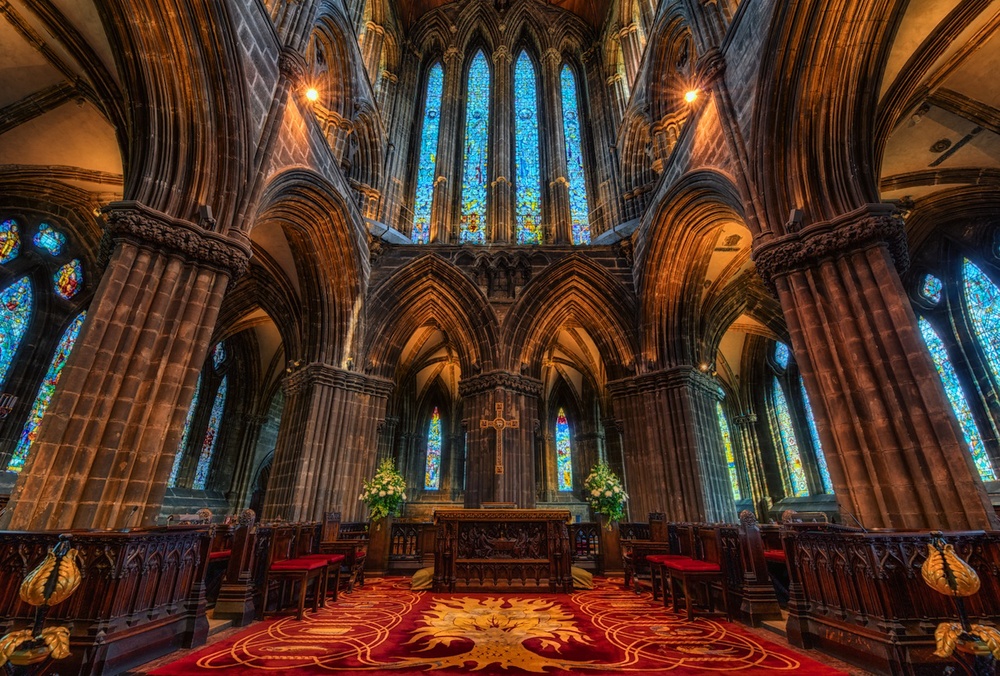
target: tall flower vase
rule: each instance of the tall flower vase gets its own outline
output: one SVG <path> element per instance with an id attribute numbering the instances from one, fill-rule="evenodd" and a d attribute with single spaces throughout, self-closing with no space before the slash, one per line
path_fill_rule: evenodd
<path id="1" fill-rule="evenodd" d="M 605 515 L 599 513 L 597 517 L 600 528 L 600 533 L 602 564 L 602 574 L 618 574 L 623 572 L 622 557 L 620 539 L 620 534 L 617 521 L 612 521 Z"/>

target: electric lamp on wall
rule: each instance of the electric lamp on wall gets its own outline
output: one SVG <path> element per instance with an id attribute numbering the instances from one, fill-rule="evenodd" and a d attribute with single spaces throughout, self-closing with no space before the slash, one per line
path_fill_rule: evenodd
<path id="1" fill-rule="evenodd" d="M 314 103 L 318 101 L 319 95 L 319 90 L 315 87 L 308 87 L 305 91 L 305 96 L 307 100 Z"/>
<path id="2" fill-rule="evenodd" d="M 684 95 L 684 99 L 688 104 L 692 104 L 696 102 L 700 95 L 700 90 L 693 87 L 686 91 Z"/>

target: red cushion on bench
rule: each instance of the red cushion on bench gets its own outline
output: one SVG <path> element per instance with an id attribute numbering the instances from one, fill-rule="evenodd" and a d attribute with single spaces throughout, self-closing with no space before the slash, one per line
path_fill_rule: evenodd
<path id="1" fill-rule="evenodd" d="M 691 558 L 682 555 L 674 554 L 652 554 L 645 557 L 648 563 L 658 565 L 670 560 L 687 559 Z"/>
<path id="2" fill-rule="evenodd" d="M 326 559 L 306 559 L 298 558 L 285 560 L 273 563 L 270 567 L 270 571 L 310 571 L 322 568 L 328 565 Z"/>
<path id="3" fill-rule="evenodd" d="M 787 563 L 786 555 L 783 550 L 764 550 L 764 558 L 768 561 L 774 562 Z"/>
<path id="4" fill-rule="evenodd" d="M 340 564 L 345 558 L 345 556 L 340 554 L 306 554 L 299 557 L 301 559 L 305 559 L 326 560 L 330 566 L 331 565 Z"/>
<path id="5" fill-rule="evenodd" d="M 231 554 L 231 550 L 221 550 L 219 551 L 211 552 L 209 555 L 209 559 L 210 561 L 228 558 L 230 558 Z"/>
<path id="6" fill-rule="evenodd" d="M 722 570 L 719 565 L 714 563 L 691 559 L 678 559 L 664 562 L 662 565 L 669 570 L 677 572 L 718 572 Z"/>

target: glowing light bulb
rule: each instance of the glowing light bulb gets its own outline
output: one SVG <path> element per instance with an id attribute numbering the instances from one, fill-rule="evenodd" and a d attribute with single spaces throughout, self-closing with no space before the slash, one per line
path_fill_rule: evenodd
<path id="1" fill-rule="evenodd" d="M 310 101 L 314 102 L 318 100 L 319 96 L 319 92 L 316 88 L 310 87 L 312 88 L 307 89 L 305 93 L 306 98 Z"/>
<path id="2" fill-rule="evenodd" d="M 699 93 L 698 89 L 693 89 L 686 92 L 684 96 L 684 100 L 688 103 L 692 103 L 698 99 Z"/>

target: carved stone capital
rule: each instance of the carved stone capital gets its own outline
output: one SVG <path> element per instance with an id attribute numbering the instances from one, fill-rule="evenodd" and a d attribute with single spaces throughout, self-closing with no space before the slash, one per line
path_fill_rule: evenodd
<path id="1" fill-rule="evenodd" d="M 723 398 L 723 390 L 713 378 L 692 366 L 679 366 L 608 382 L 608 389 L 612 396 L 628 396 L 678 388 L 688 388 L 719 400 Z"/>
<path id="2" fill-rule="evenodd" d="M 283 47 L 280 53 L 278 61 L 279 71 L 280 75 L 291 82 L 293 86 L 304 81 L 308 68 L 305 57 L 298 51 L 288 47 Z"/>
<path id="3" fill-rule="evenodd" d="M 548 62 L 554 66 L 558 66 L 562 60 L 562 55 L 560 51 L 554 48 L 549 48 L 543 53 L 542 60 Z"/>
<path id="4" fill-rule="evenodd" d="M 453 62 L 457 65 L 461 64 L 463 57 L 461 50 L 454 46 L 447 48 L 443 56 L 443 59 L 450 68 Z"/>
<path id="5" fill-rule="evenodd" d="M 757 418 L 756 414 L 746 414 L 742 415 L 739 415 L 732 418 L 732 422 L 738 427 L 743 428 L 749 428 L 757 423 Z"/>
<path id="6" fill-rule="evenodd" d="M 726 65 L 725 59 L 723 53 L 717 48 L 713 48 L 708 51 L 698 60 L 697 67 L 698 76 L 701 87 L 708 88 L 721 78 L 725 71 Z"/>
<path id="7" fill-rule="evenodd" d="M 834 220 L 814 224 L 802 229 L 765 242 L 754 249 L 752 257 L 758 272 L 768 287 L 774 292 L 776 277 L 815 266 L 819 263 L 877 246 L 885 246 L 892 257 L 897 268 L 902 273 L 909 265 L 909 255 L 903 221 L 891 205 L 876 204 L 867 206 Z"/>
<path id="8" fill-rule="evenodd" d="M 490 392 L 497 389 L 507 390 L 527 396 L 540 396 L 542 392 L 542 382 L 536 379 L 504 371 L 493 371 L 483 374 L 463 378 L 459 384 L 460 395 L 464 397 L 485 392 Z"/>
<path id="9" fill-rule="evenodd" d="M 351 371 L 320 362 L 314 362 L 302 366 L 286 375 L 283 384 L 283 389 L 287 396 L 314 387 L 327 387 L 335 389 L 341 389 L 356 393 L 377 396 L 388 397 L 394 386 L 392 381 L 384 378 L 362 374 L 355 371 Z"/>
<path id="10" fill-rule="evenodd" d="M 169 256 L 179 256 L 193 263 L 236 278 L 246 272 L 251 255 L 251 249 L 248 241 L 213 232 L 191 222 L 173 218 L 134 201 L 123 201 L 110 203 L 103 211 L 106 223 L 105 236 L 112 245 L 125 241 L 143 249 L 159 252 Z"/>
<path id="11" fill-rule="evenodd" d="M 493 58 L 494 64 L 498 65 L 509 64 L 512 60 L 512 56 L 510 51 L 506 45 L 502 45 L 493 52 Z"/>

